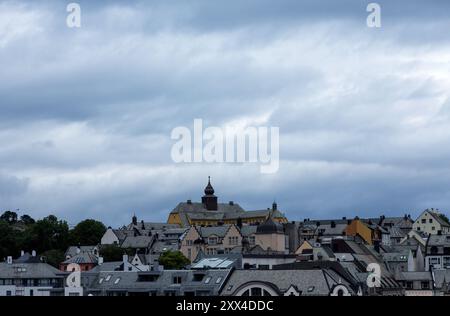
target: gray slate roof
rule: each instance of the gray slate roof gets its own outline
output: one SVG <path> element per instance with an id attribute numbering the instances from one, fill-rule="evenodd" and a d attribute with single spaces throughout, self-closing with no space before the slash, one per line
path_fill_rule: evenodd
<path id="1" fill-rule="evenodd" d="M 61 278 L 57 274 L 62 272 L 57 269 L 53 267 L 48 264 L 40 262 L 41 263 L 19 263 L 7 264 L 5 261 L 0 264 L 0 279 L 11 278 L 17 279 L 40 278 Z M 21 272 L 18 272 L 19 267 Z"/>
<path id="2" fill-rule="evenodd" d="M 201 290 L 206 290 L 211 291 L 214 295 L 218 294 L 220 288 L 226 279 L 231 270 L 207 270 L 203 271 L 189 270 L 166 270 L 158 272 L 100 272 L 91 284 L 90 290 L 145 292 L 154 291 L 161 293 L 164 291 L 172 291 L 179 292 Z M 157 276 L 156 281 L 140 281 L 139 276 L 152 275 Z M 197 281 L 193 278 L 195 274 L 204 274 L 202 281 Z M 174 284 L 174 277 L 181 277 L 181 284 Z"/>
<path id="3" fill-rule="evenodd" d="M 235 270 L 228 281 L 225 285 L 221 294 L 227 296 L 232 295 L 245 285 L 254 282 L 262 282 L 272 287 L 278 292 L 284 292 L 289 289 L 291 285 L 295 286 L 298 290 L 302 291 L 302 295 L 329 295 L 330 289 L 327 280 L 322 270 Z"/>

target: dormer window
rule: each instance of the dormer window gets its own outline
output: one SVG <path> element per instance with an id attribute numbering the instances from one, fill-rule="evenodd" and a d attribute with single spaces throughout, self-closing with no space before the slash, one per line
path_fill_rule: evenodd
<path id="1" fill-rule="evenodd" d="M 216 237 L 209 237 L 208 240 L 208 244 L 217 244 L 218 242 L 218 238 Z"/>

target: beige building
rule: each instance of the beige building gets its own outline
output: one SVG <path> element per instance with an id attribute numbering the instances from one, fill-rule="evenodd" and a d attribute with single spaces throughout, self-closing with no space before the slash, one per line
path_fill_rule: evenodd
<path id="1" fill-rule="evenodd" d="M 180 250 L 191 262 L 195 260 L 200 252 L 202 252 L 207 255 L 211 255 L 233 253 L 241 253 L 246 246 L 254 246 L 256 238 L 255 237 L 257 227 L 248 225 L 240 228 L 233 224 L 231 225 L 227 225 L 208 227 L 191 226 L 182 239 L 181 242 Z"/>
<path id="2" fill-rule="evenodd" d="M 416 219 L 413 225 L 413 229 L 419 232 L 423 232 L 430 235 L 441 234 L 446 234 L 450 233 L 450 225 L 444 216 L 435 209 L 427 209 Z"/>
<path id="3" fill-rule="evenodd" d="M 288 253 L 288 242 L 286 234 L 285 236 L 283 225 L 277 222 L 269 215 L 268 219 L 262 224 L 257 227 L 255 237 L 255 241 L 256 245 L 261 247 L 261 248 L 266 251 Z"/>

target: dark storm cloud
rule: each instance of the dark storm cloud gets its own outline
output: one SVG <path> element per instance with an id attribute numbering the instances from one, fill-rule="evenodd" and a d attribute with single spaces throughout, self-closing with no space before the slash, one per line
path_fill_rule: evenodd
<path id="1" fill-rule="evenodd" d="M 72 223 L 86 217 L 98 218 L 111 225 L 125 224 L 133 212 L 149 220 L 165 220 L 168 212 L 181 200 L 200 198 L 206 177 L 212 175 L 220 200 L 234 200 L 249 209 L 267 208 L 275 198 L 290 218 L 340 216 L 417 213 L 424 207 L 449 208 L 449 129 L 450 44 L 448 34 L 450 1 L 378 1 L 382 8 L 382 29 L 366 28 L 366 1 L 356 0 L 335 1 L 261 0 L 233 1 L 87 1 L 79 1 L 82 8 L 82 28 L 70 29 L 65 26 L 65 3 L 61 1 L 0 1 L 0 183 L 1 209 L 23 209 L 38 217 L 52 213 L 69 218 Z M 202 118 L 207 125 L 224 125 L 235 121 L 281 127 L 281 160 L 278 174 L 261 176 L 257 165 L 175 165 L 170 158 L 170 130 L 179 125 L 191 126 L 194 118 Z"/>

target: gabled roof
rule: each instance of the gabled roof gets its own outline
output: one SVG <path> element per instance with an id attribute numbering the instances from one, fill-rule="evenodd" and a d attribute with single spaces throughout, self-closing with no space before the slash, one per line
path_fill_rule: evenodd
<path id="1" fill-rule="evenodd" d="M 72 257 L 76 255 L 80 252 L 86 252 L 93 253 L 96 246 L 94 245 L 92 246 L 71 246 L 66 250 L 65 254 L 66 258 L 68 256 Z"/>
<path id="2" fill-rule="evenodd" d="M 125 238 L 121 245 L 122 248 L 148 248 L 153 240 L 155 236 L 136 236 L 132 235 L 134 236 L 129 236 Z"/>
<path id="3" fill-rule="evenodd" d="M 234 270 L 229 279 L 223 288 L 221 295 L 229 296 L 233 295 L 239 290 L 249 284 L 257 282 L 266 284 L 279 294 L 286 292 L 293 285 L 304 295 L 329 295 L 330 291 L 330 287 L 324 274 L 321 270 Z"/>
<path id="4" fill-rule="evenodd" d="M 80 252 L 80 253 L 64 261 L 63 264 L 69 264 L 73 263 L 80 264 L 97 264 L 98 260 L 98 257 L 89 252 Z"/>
<path id="5" fill-rule="evenodd" d="M 222 238 L 225 236 L 229 229 L 230 229 L 231 225 L 223 225 L 221 226 L 203 227 L 199 227 L 197 228 L 202 238 L 207 238 L 211 236 L 216 236 Z"/>

